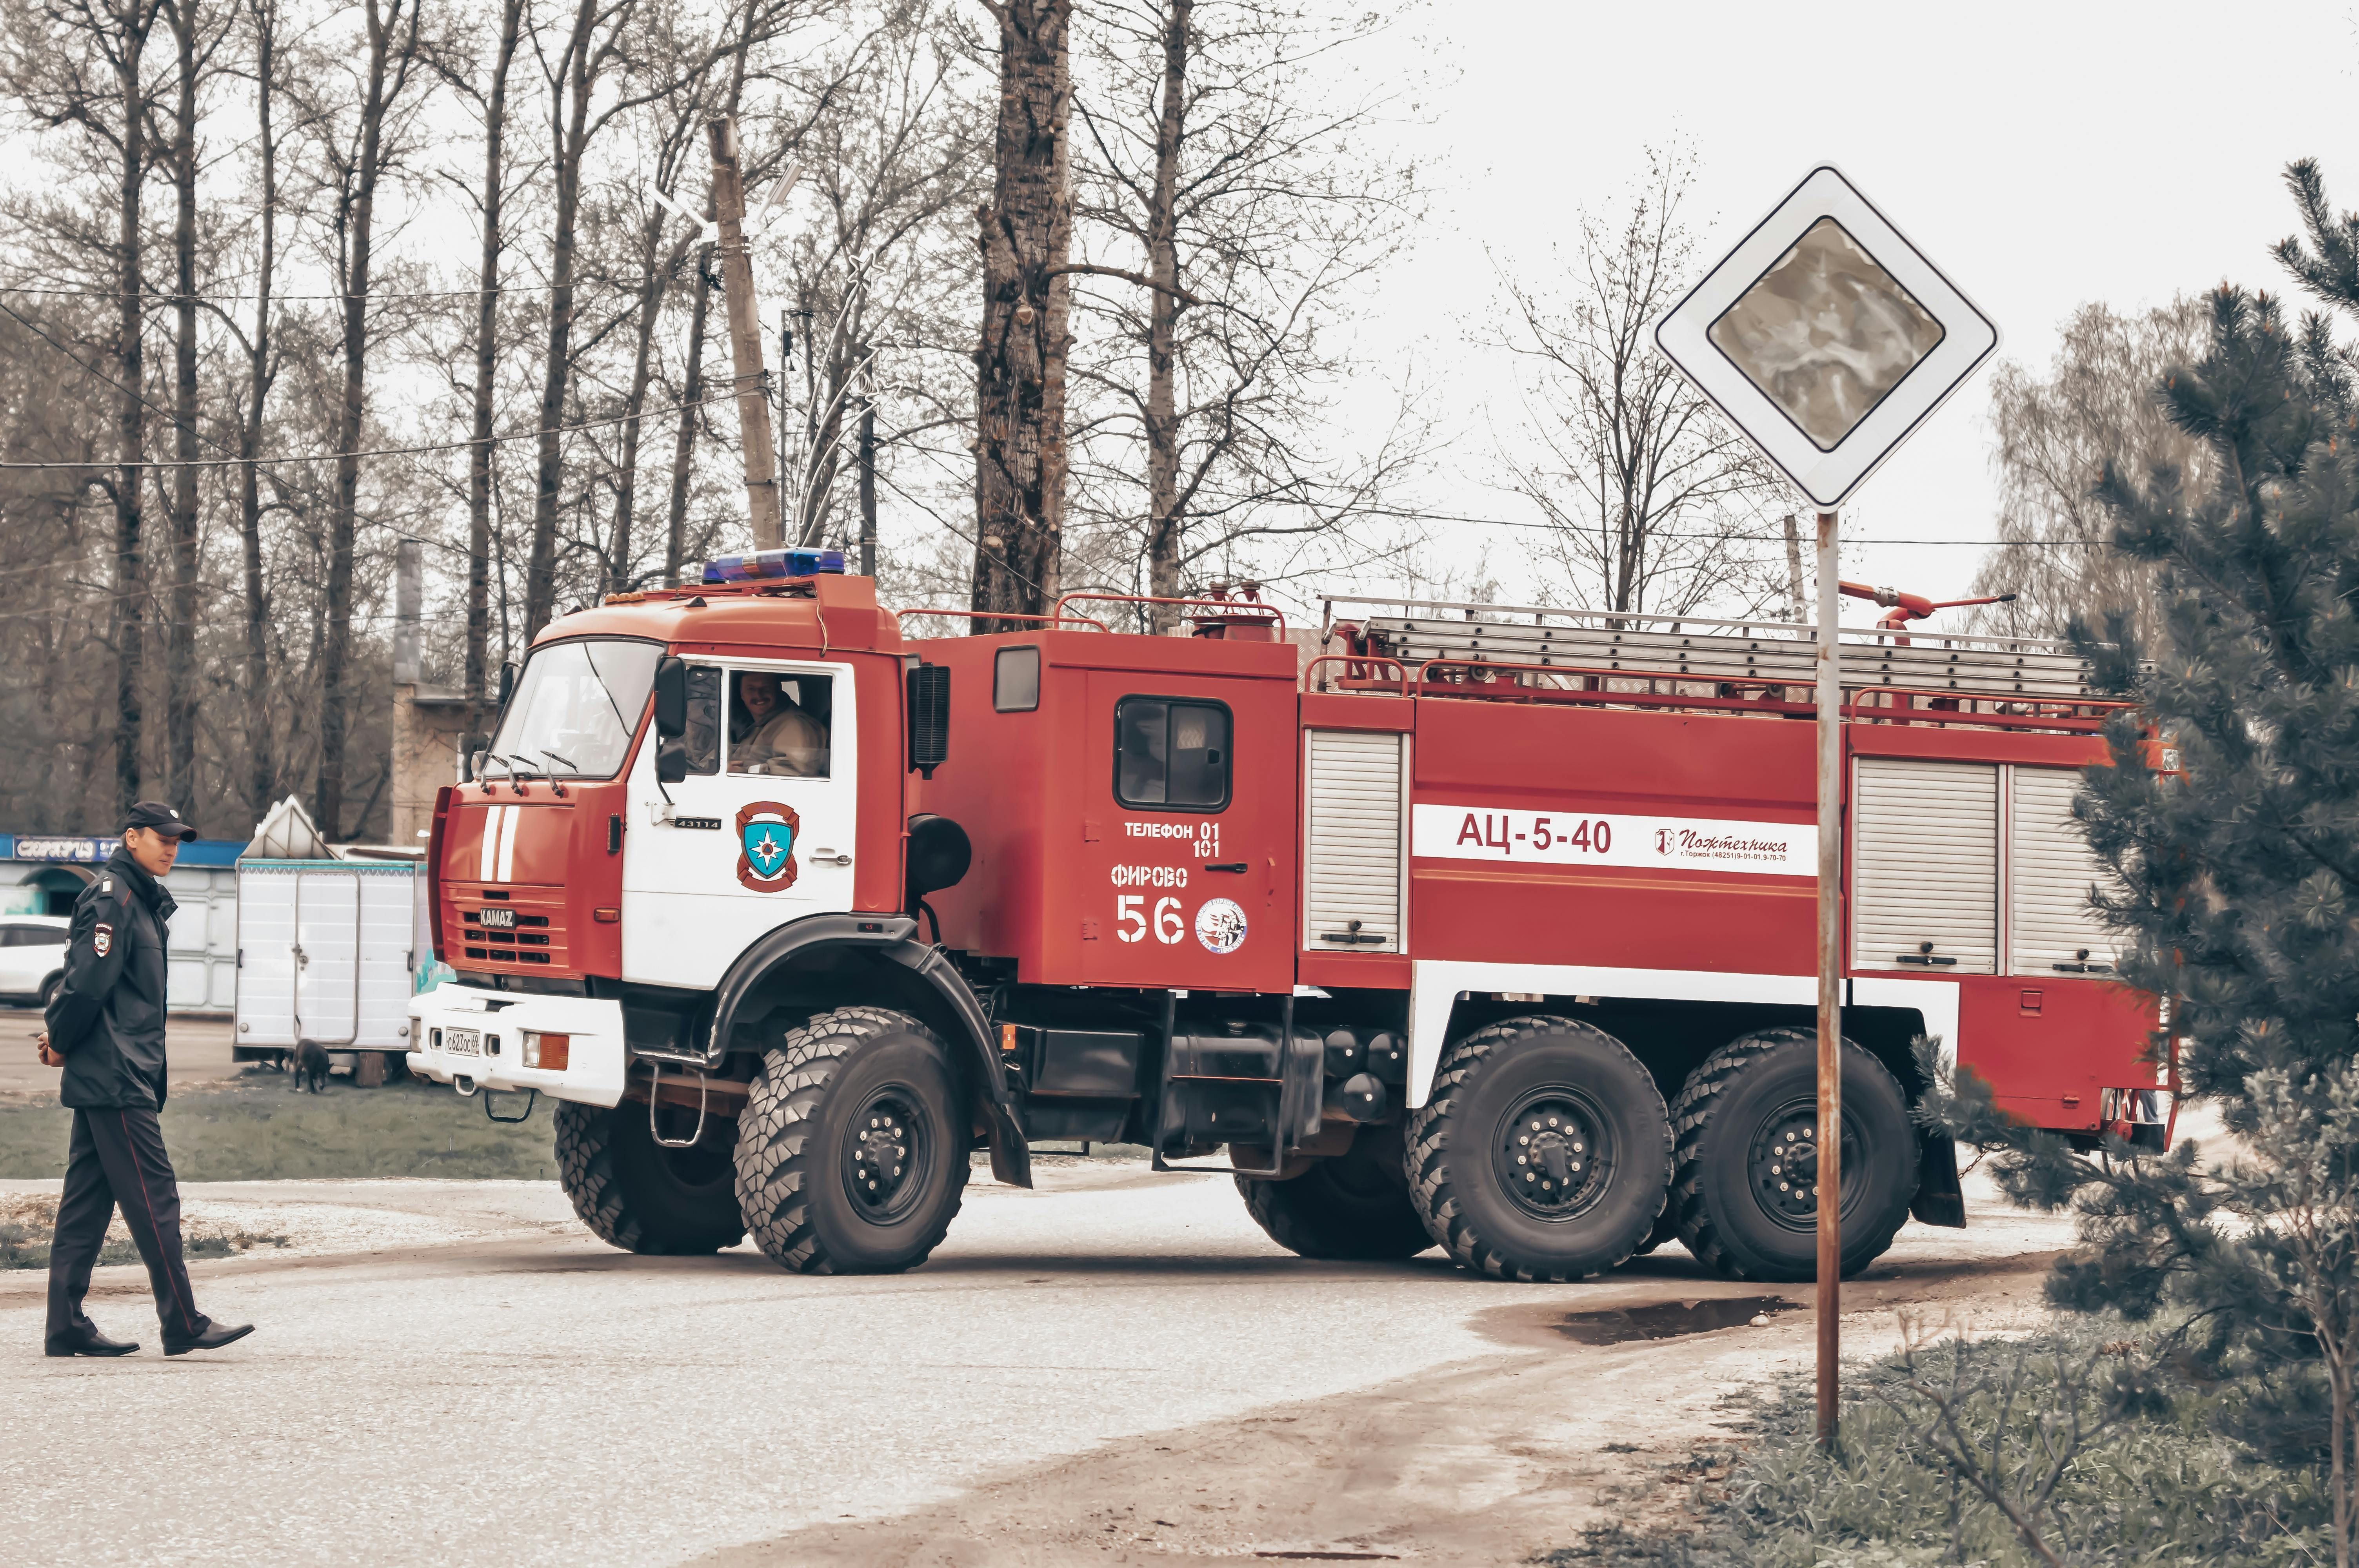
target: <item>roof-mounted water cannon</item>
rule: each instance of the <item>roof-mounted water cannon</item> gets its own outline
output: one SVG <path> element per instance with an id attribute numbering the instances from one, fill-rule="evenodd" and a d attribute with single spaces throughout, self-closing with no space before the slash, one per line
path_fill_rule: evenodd
<path id="1" fill-rule="evenodd" d="M 1843 581 L 1839 586 L 1843 596 L 1870 600 L 1888 610 L 1876 624 L 1880 631 L 1902 631 L 1913 621 L 1925 619 L 1940 610 L 2012 601 L 2017 597 L 2013 593 L 1938 601 L 1893 589 Z"/>
<path id="2" fill-rule="evenodd" d="M 1197 603 L 1204 608 L 1188 616 L 1196 637 L 1246 642 L 1278 642 L 1281 619 L 1276 609 L 1262 605 L 1259 583 L 1248 580 L 1232 584 L 1220 582 L 1208 587 Z"/>
<path id="3" fill-rule="evenodd" d="M 715 558 L 706 563 L 701 579 L 707 585 L 810 577 L 821 574 L 842 574 L 845 572 L 845 555 L 841 549 L 784 548 Z"/>

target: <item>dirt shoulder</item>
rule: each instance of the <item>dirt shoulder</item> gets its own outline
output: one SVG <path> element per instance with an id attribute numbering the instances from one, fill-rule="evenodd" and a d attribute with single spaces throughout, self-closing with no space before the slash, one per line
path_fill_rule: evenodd
<path id="1" fill-rule="evenodd" d="M 1732 1440 L 1745 1395 L 1783 1371 L 1806 1366 L 1812 1352 L 1811 1292 L 1623 1274 L 1551 1303 L 1485 1308 L 1476 1325 L 1501 1351 L 1332 1400 L 1275 1405 L 1241 1419 L 1151 1434 L 1062 1462 L 1009 1471 L 949 1501 L 895 1518 L 818 1526 L 701 1559 L 717 1568 L 792 1563 L 870 1568 L 1024 1568 L 1085 1562 L 1150 1564 L 1238 1559 L 1409 1560 L 1430 1563 L 1504 1564 L 1576 1541 L 1592 1523 L 1680 1520 L 1700 1450 Z M 1878 1354 L 1898 1344 L 1900 1313 L 1985 1334 L 2025 1330 L 2041 1315 L 2039 1286 L 2052 1251 L 1987 1260 L 1902 1261 L 1845 1289 L 1846 1353 Z M 1579 1344 L 1562 1329 L 1569 1314 L 1762 1294 L 1776 1294 L 1799 1309 L 1771 1314 L 1768 1325 L 1603 1346 Z"/>

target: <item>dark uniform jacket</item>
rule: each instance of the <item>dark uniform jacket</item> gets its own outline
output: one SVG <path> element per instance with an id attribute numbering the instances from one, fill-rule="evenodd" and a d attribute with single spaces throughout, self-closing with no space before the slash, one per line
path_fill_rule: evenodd
<path id="1" fill-rule="evenodd" d="M 144 1108 L 161 1110 L 166 1096 L 167 920 L 176 908 L 175 900 L 120 847 L 74 905 L 63 976 L 46 1011 L 51 1047 L 64 1055 L 61 1103 L 73 1108 Z"/>

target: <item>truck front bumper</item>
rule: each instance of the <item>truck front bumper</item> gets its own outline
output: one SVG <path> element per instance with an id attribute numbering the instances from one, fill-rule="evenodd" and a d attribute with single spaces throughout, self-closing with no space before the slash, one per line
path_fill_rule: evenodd
<path id="1" fill-rule="evenodd" d="M 607 1107 L 619 1103 L 625 1085 L 625 1038 L 622 1008 L 617 1000 L 527 994 L 469 987 L 447 981 L 410 1000 L 411 1038 L 419 1047 L 406 1055 L 410 1071 L 472 1095 L 478 1087 L 504 1091 L 535 1090 L 553 1098 Z M 560 1068 L 526 1065 L 526 1033 L 566 1036 L 566 1065 Z"/>

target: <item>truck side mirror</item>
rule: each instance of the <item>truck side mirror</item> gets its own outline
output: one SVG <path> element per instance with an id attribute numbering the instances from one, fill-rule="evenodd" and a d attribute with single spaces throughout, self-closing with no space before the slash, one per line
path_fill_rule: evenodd
<path id="1" fill-rule="evenodd" d="M 950 717 L 951 669 L 945 665 L 919 664 L 908 669 L 906 676 L 908 767 L 929 780 L 934 768 L 947 761 Z"/>
<path id="2" fill-rule="evenodd" d="M 668 784 L 682 782 L 689 774 L 689 761 L 684 741 L 674 740 L 666 741 L 658 747 L 656 757 L 656 771 L 658 784 Z"/>
<path id="3" fill-rule="evenodd" d="M 497 705 L 504 709 L 512 696 L 518 672 L 518 665 L 513 661 L 506 661 L 501 667 L 497 695 Z"/>
<path id="4" fill-rule="evenodd" d="M 480 759 L 490 744 L 490 737 L 478 733 L 468 733 L 461 736 L 458 742 L 460 763 L 460 783 L 471 783 L 475 781 L 480 766 Z"/>
<path id="5" fill-rule="evenodd" d="M 666 739 L 682 736 L 687 730 L 687 666 L 680 658 L 666 655 L 658 664 L 654 683 L 655 704 L 654 718 L 657 733 Z"/>

